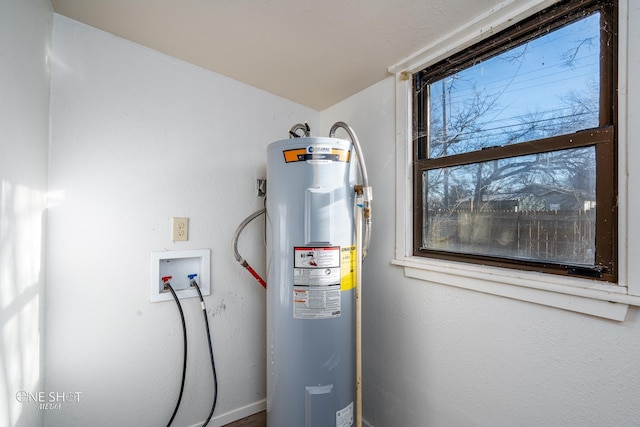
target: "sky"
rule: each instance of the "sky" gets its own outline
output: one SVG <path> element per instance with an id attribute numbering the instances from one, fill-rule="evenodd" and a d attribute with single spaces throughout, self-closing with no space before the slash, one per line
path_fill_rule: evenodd
<path id="1" fill-rule="evenodd" d="M 569 92 L 574 91 L 584 97 L 597 95 L 599 77 L 599 14 L 594 14 L 545 35 L 516 48 L 443 79 L 447 109 L 448 135 L 456 134 L 455 120 L 462 116 L 475 94 L 486 101 L 492 102 L 492 107 L 477 121 L 487 132 L 493 135 L 502 135 L 515 125 L 519 125 L 524 121 L 530 121 L 534 112 L 541 120 L 568 115 L 570 110 L 561 97 Z M 431 103 L 432 123 L 442 119 L 442 79 L 431 84 Z M 596 113 L 585 128 L 598 126 Z M 465 136 L 478 139 L 478 132 Z M 459 144 L 461 150 L 468 151 L 463 144 Z M 496 142 L 486 142 L 488 147 Z"/>

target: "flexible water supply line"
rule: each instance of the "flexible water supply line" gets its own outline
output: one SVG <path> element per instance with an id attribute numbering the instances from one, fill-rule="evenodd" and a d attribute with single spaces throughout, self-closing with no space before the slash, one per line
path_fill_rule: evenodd
<path id="1" fill-rule="evenodd" d="M 290 138 L 299 138 L 300 136 L 297 132 L 298 130 L 302 130 L 304 135 L 304 137 L 310 137 L 310 129 L 309 124 L 305 122 L 304 124 L 300 123 L 293 125 L 289 131 L 289 134 Z"/>
<path id="2" fill-rule="evenodd" d="M 350 126 L 343 122 L 339 121 L 334 124 L 331 128 L 329 133 L 329 137 L 335 137 L 335 133 L 338 128 L 342 128 L 347 132 L 355 146 L 357 158 L 358 158 L 359 166 L 363 181 L 363 185 L 367 187 L 369 186 L 368 181 L 368 174 L 366 170 L 366 166 L 359 141 L 353 130 Z"/>
<path id="3" fill-rule="evenodd" d="M 238 250 L 238 243 L 239 237 L 243 229 L 253 220 L 266 212 L 266 207 L 254 212 L 247 217 L 242 222 L 237 228 L 233 236 L 233 251 L 235 259 L 259 282 L 261 286 L 266 289 L 266 282 L 249 264 L 240 254 Z"/>
<path id="4" fill-rule="evenodd" d="M 372 189 L 369 184 L 368 175 L 362 151 L 358 138 L 352 128 L 344 122 L 339 121 L 332 126 L 329 133 L 329 137 L 334 137 L 335 132 L 339 127 L 346 131 L 354 145 L 361 177 L 362 177 L 363 206 L 364 226 L 364 233 L 362 249 L 362 259 L 366 258 L 370 242 L 371 234 L 372 215 L 370 202 L 372 199 Z"/>

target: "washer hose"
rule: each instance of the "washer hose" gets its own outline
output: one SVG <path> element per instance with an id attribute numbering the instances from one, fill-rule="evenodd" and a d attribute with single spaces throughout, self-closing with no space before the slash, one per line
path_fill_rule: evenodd
<path id="1" fill-rule="evenodd" d="M 162 277 L 164 288 L 170 291 L 177 305 L 180 315 L 182 323 L 183 335 L 183 366 L 181 384 L 179 394 L 175 408 L 171 417 L 166 427 L 170 427 L 176 415 L 180 405 L 184 389 L 186 372 L 187 360 L 187 335 L 185 318 L 183 312 L 181 305 L 177 296 L 174 290 L 169 282 L 170 276 Z"/>
<path id="2" fill-rule="evenodd" d="M 214 358 L 212 347 L 212 343 L 209 324 L 204 300 L 199 286 L 194 278 L 197 275 L 193 274 L 194 275 L 189 275 L 190 281 L 190 286 L 195 287 L 199 296 L 203 313 L 206 329 L 210 359 L 211 366 L 213 378 L 214 392 L 214 397 L 211 409 L 209 414 L 205 422 L 202 427 L 207 426 L 212 417 L 215 410 L 218 396 L 218 386 L 217 377 Z"/>

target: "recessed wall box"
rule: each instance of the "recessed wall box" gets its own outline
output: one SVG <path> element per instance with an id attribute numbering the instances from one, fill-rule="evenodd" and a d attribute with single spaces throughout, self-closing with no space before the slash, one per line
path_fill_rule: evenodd
<path id="1" fill-rule="evenodd" d="M 151 302 L 156 302 L 169 300 L 173 300 L 170 290 L 165 290 L 161 277 L 171 276 L 170 283 L 179 298 L 198 297 L 197 289 L 190 287 L 188 275 L 193 274 L 197 274 L 196 280 L 204 297 L 211 294 L 210 280 L 210 249 L 203 249 L 201 250 L 170 251 L 154 252 L 151 255 L 151 274 L 150 297 Z"/>

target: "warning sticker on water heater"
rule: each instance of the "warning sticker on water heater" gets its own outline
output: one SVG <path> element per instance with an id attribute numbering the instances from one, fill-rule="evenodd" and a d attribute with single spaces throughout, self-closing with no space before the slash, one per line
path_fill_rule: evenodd
<path id="1" fill-rule="evenodd" d="M 328 247 L 294 247 L 293 298 L 293 317 L 299 319 L 322 319 L 338 317 L 341 315 L 341 287 L 340 246 L 330 246 Z"/>
<path id="2" fill-rule="evenodd" d="M 341 248 L 341 269 L 342 273 L 341 282 L 341 291 L 347 291 L 356 287 L 356 282 L 356 248 L 355 244 L 350 246 L 345 246 Z"/>
<path id="3" fill-rule="evenodd" d="M 354 417 L 354 404 L 352 401 L 348 406 L 336 412 L 336 427 L 349 427 L 353 425 Z"/>

